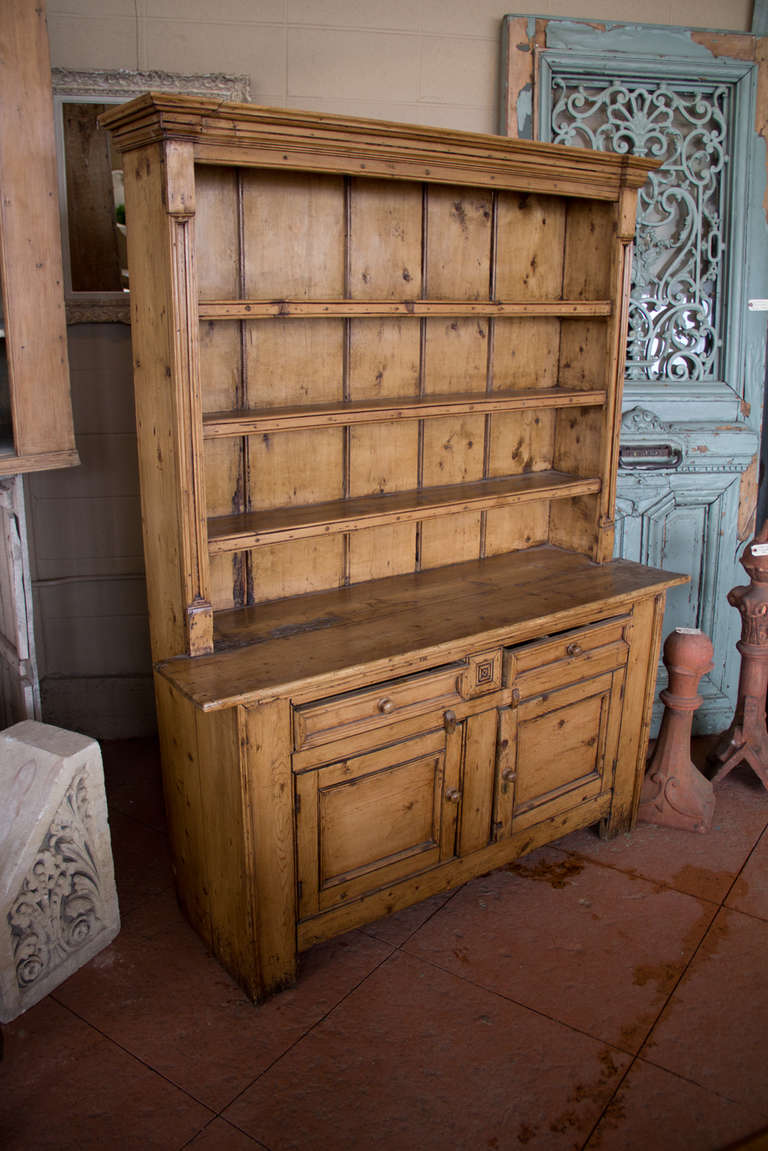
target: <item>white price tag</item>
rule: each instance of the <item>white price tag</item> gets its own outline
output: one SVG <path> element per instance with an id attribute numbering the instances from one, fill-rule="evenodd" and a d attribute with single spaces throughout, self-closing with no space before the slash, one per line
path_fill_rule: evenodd
<path id="1" fill-rule="evenodd" d="M 701 629 L 695 628 L 680 627 L 676 627 L 675 630 L 676 633 L 684 635 L 697 635 L 702 634 Z"/>
<path id="2" fill-rule="evenodd" d="M 768 555 L 768 543 L 761 543 L 757 544 L 753 544 L 750 549 L 752 556 L 763 556 Z"/>

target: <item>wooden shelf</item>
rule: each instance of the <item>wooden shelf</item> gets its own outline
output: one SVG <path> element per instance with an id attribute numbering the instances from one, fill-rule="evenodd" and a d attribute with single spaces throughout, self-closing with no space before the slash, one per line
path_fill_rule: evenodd
<path id="1" fill-rule="evenodd" d="M 573 389 L 550 388 L 516 393 L 464 393 L 445 396 L 405 397 L 390 397 L 322 404 L 264 408 L 231 412 L 217 412 L 206 414 L 202 420 L 205 438 L 216 438 L 368 423 L 388 423 L 394 420 L 424 419 L 467 414 L 598 406 L 605 404 L 606 391 L 597 389 L 581 391 Z"/>
<path id="2" fill-rule="evenodd" d="M 583 623 L 583 615 L 608 617 L 625 608 L 639 592 L 646 594 L 685 582 L 685 578 L 619 559 L 599 566 L 585 557 L 546 545 L 518 552 L 217 613 L 215 617 L 216 650 L 213 655 L 169 660 L 158 670 L 205 711 L 306 684 L 321 677 L 344 673 L 386 678 L 390 661 L 414 652 L 414 668 L 455 658 L 451 645 L 475 635 L 478 646 L 538 638 L 542 618 L 555 631 Z"/>
<path id="3" fill-rule="evenodd" d="M 600 478 L 581 478 L 548 469 L 541 472 L 410 491 L 367 496 L 295 507 L 284 507 L 208 519 L 208 548 L 210 556 L 287 541 L 347 532 L 382 525 L 417 521 L 453 513 L 484 510 L 534 500 L 567 498 L 597 493 L 601 488 Z"/>
<path id="4" fill-rule="evenodd" d="M 331 317 L 350 318 L 378 318 L 403 316 L 426 317 L 457 317 L 498 316 L 589 317 L 606 317 L 612 314 L 611 300 L 499 300 L 495 301 L 415 300 L 273 300 L 243 299 L 239 300 L 200 301 L 199 316 L 201 320 Z"/>

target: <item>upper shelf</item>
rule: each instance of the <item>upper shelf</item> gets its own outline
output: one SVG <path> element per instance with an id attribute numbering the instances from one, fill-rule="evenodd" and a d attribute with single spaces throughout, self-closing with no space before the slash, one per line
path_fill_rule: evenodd
<path id="1" fill-rule="evenodd" d="M 262 408 L 242 411 L 208 413 L 202 418 L 205 438 L 217 438 L 369 423 L 384 423 L 404 419 L 425 419 L 468 414 L 599 406 L 605 403 L 606 391 L 597 389 L 588 390 L 562 389 L 558 387 L 514 393 L 462 393 L 446 396 L 432 395 L 421 397 L 388 397 L 320 404 Z"/>
<path id="2" fill-rule="evenodd" d="M 199 305 L 200 320 L 333 317 L 348 318 L 380 318 L 406 316 L 420 317 L 453 318 L 482 316 L 495 317 L 537 316 L 566 317 L 606 317 L 612 314 L 611 300 L 526 300 L 514 299 L 487 301 L 409 299 L 405 300 L 275 300 L 241 299 L 237 300 L 202 300 Z"/>

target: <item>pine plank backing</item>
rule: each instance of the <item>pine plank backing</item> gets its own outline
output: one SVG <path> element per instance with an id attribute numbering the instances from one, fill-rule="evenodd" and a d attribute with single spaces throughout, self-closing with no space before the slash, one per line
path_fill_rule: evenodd
<path id="1" fill-rule="evenodd" d="M 519 642 L 621 611 L 639 596 L 654 595 L 688 578 L 619 559 L 599 566 L 583 556 L 544 545 L 518 552 L 308 595 L 216 615 L 216 650 L 213 655 L 164 661 L 158 671 L 204 710 L 270 697 L 288 690 L 320 690 L 317 680 L 333 676 L 333 690 L 341 690 L 356 677 L 364 682 L 386 677 L 392 662 L 413 654 L 413 669 L 399 662 L 398 674 L 451 660 L 453 646 L 473 636 L 480 651 L 500 642 Z"/>
<path id="2" fill-rule="evenodd" d="M 497 479 L 447 485 L 290 507 L 270 508 L 238 515 L 214 517 L 208 521 L 209 552 L 213 555 L 279 542 L 425 519 L 448 514 L 496 507 L 539 499 L 568 498 L 599 492 L 601 480 L 589 477 L 578 479 L 570 475 L 548 470 Z"/>

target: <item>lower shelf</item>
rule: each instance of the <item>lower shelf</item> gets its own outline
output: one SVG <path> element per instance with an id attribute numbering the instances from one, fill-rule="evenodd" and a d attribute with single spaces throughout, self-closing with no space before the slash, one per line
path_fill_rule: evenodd
<path id="1" fill-rule="evenodd" d="M 295 507 L 285 507 L 212 518 L 208 522 L 208 545 L 211 556 L 287 541 L 341 533 L 390 524 L 425 520 L 435 516 L 501 507 L 533 500 L 563 499 L 598 493 L 601 488 L 601 479 L 592 477 L 582 478 L 552 470 L 507 477 L 393 493 L 381 494 Z"/>

